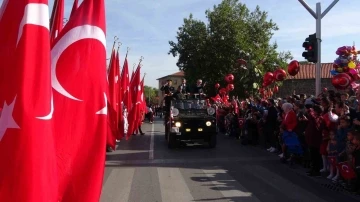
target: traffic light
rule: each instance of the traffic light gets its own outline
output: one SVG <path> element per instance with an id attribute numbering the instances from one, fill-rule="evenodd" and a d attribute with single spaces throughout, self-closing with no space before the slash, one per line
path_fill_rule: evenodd
<path id="1" fill-rule="evenodd" d="M 305 50 L 302 54 L 302 55 L 308 62 L 317 63 L 317 59 L 318 55 L 317 51 L 318 49 L 318 45 L 317 41 L 316 34 L 311 34 L 313 35 L 309 35 L 309 37 L 305 39 L 305 43 L 304 41 L 303 46 L 305 49 Z"/>

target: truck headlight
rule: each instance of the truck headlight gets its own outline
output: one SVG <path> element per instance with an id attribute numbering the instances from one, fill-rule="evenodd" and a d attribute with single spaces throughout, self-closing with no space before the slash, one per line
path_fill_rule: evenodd
<path id="1" fill-rule="evenodd" d="M 179 122 L 175 122 L 175 126 L 177 127 L 181 127 L 181 123 Z"/>
<path id="2" fill-rule="evenodd" d="M 211 126 L 212 123 L 209 121 L 207 121 L 206 124 L 206 126 Z"/>

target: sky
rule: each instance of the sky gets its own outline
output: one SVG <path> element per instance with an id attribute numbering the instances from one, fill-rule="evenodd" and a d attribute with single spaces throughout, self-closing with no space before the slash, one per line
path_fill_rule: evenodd
<path id="1" fill-rule="evenodd" d="M 109 57 L 115 36 L 117 36 L 122 44 L 120 49 L 121 63 L 122 64 L 128 47 L 130 48 L 128 56 L 130 70 L 136 62 L 137 64 L 141 56 L 144 56 L 142 73 L 146 73 L 145 84 L 154 87 L 158 87 L 158 83 L 156 79 L 179 71 L 176 65 L 177 59 L 167 53 L 170 48 L 168 41 L 175 40 L 177 30 L 183 23 L 183 19 L 188 17 L 191 12 L 195 18 L 206 21 L 205 10 L 212 8 L 214 4 L 219 4 L 222 0 L 106 0 L 107 40 L 107 52 Z M 267 11 L 269 17 L 280 27 L 275 33 L 271 41 L 275 41 L 279 44 L 278 51 L 290 51 L 296 60 L 304 60 L 301 55 L 304 50 L 302 44 L 309 34 L 315 33 L 315 20 L 311 14 L 296 0 L 242 0 L 241 2 L 246 4 L 251 11 L 259 4 L 261 10 Z M 346 1 L 339 1 L 322 20 L 322 62 L 332 62 L 336 57 L 335 52 L 338 47 L 346 45 L 351 45 L 356 42 L 360 35 L 360 24 L 358 10 L 355 8 L 360 8 L 360 0 L 348 0 Z M 334 0 L 304 0 L 316 12 L 316 3 L 320 1 L 323 12 Z M 72 6 L 73 0 L 65 0 L 65 17 L 69 16 Z M 51 11 L 53 0 L 49 0 L 49 7 Z M 358 41 L 360 48 L 360 41 Z"/>

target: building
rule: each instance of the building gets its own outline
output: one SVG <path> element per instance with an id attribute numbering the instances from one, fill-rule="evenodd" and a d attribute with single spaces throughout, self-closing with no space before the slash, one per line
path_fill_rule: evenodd
<path id="1" fill-rule="evenodd" d="M 301 94 L 301 93 L 309 95 L 315 95 L 315 64 L 302 64 L 304 65 L 300 65 L 300 70 L 299 72 L 295 77 L 288 75 L 286 80 L 284 82 L 283 80 L 283 85 L 279 88 L 279 92 L 277 96 L 284 97 L 290 95 L 292 95 L 294 90 L 295 90 L 296 94 Z M 331 82 L 332 76 L 330 72 L 333 68 L 333 63 L 324 63 L 322 64 L 321 73 L 321 87 L 323 88 L 325 87 L 329 90 L 335 90 Z"/>
<path id="2" fill-rule="evenodd" d="M 283 85 L 279 88 L 279 92 L 274 96 L 284 97 L 293 94 L 294 90 L 296 94 L 300 94 L 315 95 L 315 64 L 301 64 L 299 73 L 295 77 L 288 75 L 287 76 L 286 80 L 283 81 Z M 331 82 L 332 76 L 330 72 L 333 68 L 333 63 L 323 63 L 321 70 L 321 88 L 325 87 L 329 90 L 335 90 Z M 180 85 L 182 77 L 184 79 L 184 71 L 180 71 L 173 74 L 162 77 L 157 79 L 159 82 L 159 90 L 165 83 L 169 79 L 173 80 L 173 84 L 176 88 L 176 86 Z M 158 95 L 161 101 L 164 96 L 163 92 L 159 91 Z"/>
<path id="3" fill-rule="evenodd" d="M 180 71 L 173 74 L 168 75 L 157 79 L 158 81 L 159 89 L 165 84 L 167 80 L 171 79 L 173 82 L 173 86 L 176 87 L 181 84 L 182 81 L 181 81 L 184 76 L 184 72 L 182 71 Z M 163 100 L 164 94 L 165 93 L 159 90 L 158 92 L 158 96 L 160 99 L 160 101 Z"/>

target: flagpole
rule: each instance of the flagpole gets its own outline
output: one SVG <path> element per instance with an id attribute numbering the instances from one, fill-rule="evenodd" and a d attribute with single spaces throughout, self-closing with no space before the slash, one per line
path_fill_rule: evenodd
<path id="1" fill-rule="evenodd" d="M 114 41 L 112 49 L 112 52 L 115 48 L 115 45 L 117 41 L 119 38 L 116 37 L 118 36 L 114 36 Z M 112 57 L 110 57 L 109 66 L 109 68 L 112 62 Z"/>
<path id="2" fill-rule="evenodd" d="M 127 47 L 127 50 L 125 58 L 127 58 L 128 54 L 128 53 L 130 49 L 131 48 Z"/>
<path id="3" fill-rule="evenodd" d="M 118 42 L 118 46 L 117 51 L 118 52 L 122 44 L 121 42 Z"/>
<path id="4" fill-rule="evenodd" d="M 138 66 L 140 66 L 140 65 L 144 58 L 142 55 L 139 60 Z"/>
<path id="5" fill-rule="evenodd" d="M 142 80 L 144 80 L 144 79 L 146 75 L 146 73 L 144 73 Z"/>

